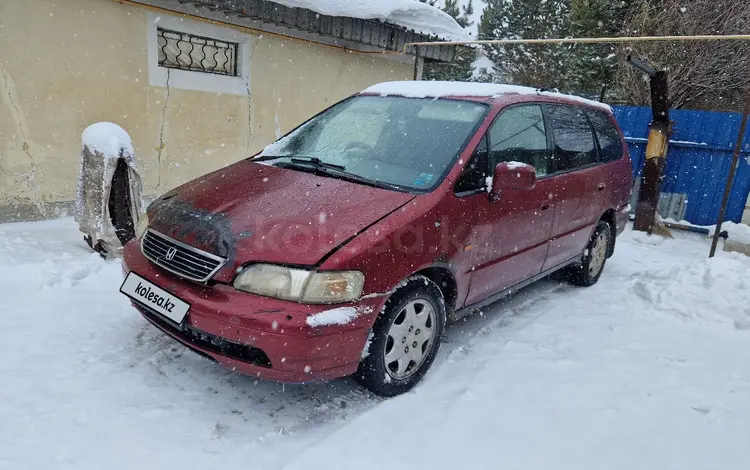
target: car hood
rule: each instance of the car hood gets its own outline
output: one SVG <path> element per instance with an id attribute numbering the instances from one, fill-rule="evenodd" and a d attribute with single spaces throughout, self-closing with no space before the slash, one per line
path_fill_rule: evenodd
<path id="1" fill-rule="evenodd" d="M 361 231 L 415 198 L 412 194 L 378 188 L 294 170 L 278 168 L 245 160 L 219 170 L 187 183 L 157 199 L 149 208 L 150 228 L 184 243 L 228 259 L 227 264 L 214 278 L 221 282 L 230 282 L 239 267 L 252 261 L 309 266 L 317 264 L 323 257 Z"/>

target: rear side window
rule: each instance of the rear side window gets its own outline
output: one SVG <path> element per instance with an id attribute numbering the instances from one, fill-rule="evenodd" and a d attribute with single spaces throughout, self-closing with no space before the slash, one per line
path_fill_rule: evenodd
<path id="1" fill-rule="evenodd" d="M 605 163 L 620 160 L 623 156 L 623 148 L 620 136 L 611 118 L 606 113 L 599 111 L 594 111 L 588 110 L 587 112 L 596 134 L 599 145 L 599 161 Z"/>
<path id="2" fill-rule="evenodd" d="M 555 148 L 551 163 L 551 172 L 558 172 L 571 170 L 596 163 L 596 149 L 593 132 L 586 115 L 582 109 L 570 106 L 556 105 L 548 105 L 548 113 L 555 144 Z"/>
<path id="3" fill-rule="evenodd" d="M 545 176 L 548 172 L 548 145 L 542 109 L 540 105 L 525 105 L 513 107 L 503 111 L 496 120 L 489 132 L 490 148 L 490 164 L 492 168 L 500 162 L 506 162 L 515 161 L 531 165 L 535 168 L 538 176 Z"/>

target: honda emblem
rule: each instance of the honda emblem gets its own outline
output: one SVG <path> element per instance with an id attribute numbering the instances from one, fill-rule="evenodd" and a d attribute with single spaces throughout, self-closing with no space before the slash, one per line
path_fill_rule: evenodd
<path id="1" fill-rule="evenodd" d="M 170 247 L 167 251 L 164 258 L 166 259 L 164 260 L 170 261 L 174 258 L 177 252 L 177 249 L 173 247 Z"/>

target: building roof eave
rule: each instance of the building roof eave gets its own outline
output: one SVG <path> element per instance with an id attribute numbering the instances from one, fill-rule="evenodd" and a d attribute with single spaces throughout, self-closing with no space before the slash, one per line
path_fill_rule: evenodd
<path id="1" fill-rule="evenodd" d="M 174 13 L 208 20 L 259 32 L 280 35 L 363 53 L 389 53 L 389 56 L 398 57 L 411 61 L 409 57 L 416 54 L 415 47 L 406 48 L 406 54 L 400 54 L 407 43 L 430 41 L 436 41 L 436 37 L 418 33 L 400 26 L 376 20 L 323 15 L 307 9 L 288 7 L 268 0 L 126 0 L 121 3 L 137 4 L 169 11 Z M 455 56 L 456 46 L 420 46 L 419 57 L 444 62 L 451 62 Z"/>

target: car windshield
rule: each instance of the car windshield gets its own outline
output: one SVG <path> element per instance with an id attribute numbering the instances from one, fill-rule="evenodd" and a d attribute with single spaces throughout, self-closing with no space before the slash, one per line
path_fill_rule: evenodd
<path id="1" fill-rule="evenodd" d="M 458 155 L 488 109 L 485 104 L 455 99 L 423 99 L 399 97 L 355 96 L 338 104 L 312 119 L 288 135 L 265 148 L 260 159 L 279 159 L 280 165 L 313 163 L 327 168 L 334 177 L 345 173 L 360 179 L 411 190 L 430 190 L 439 183 L 451 163 Z"/>

